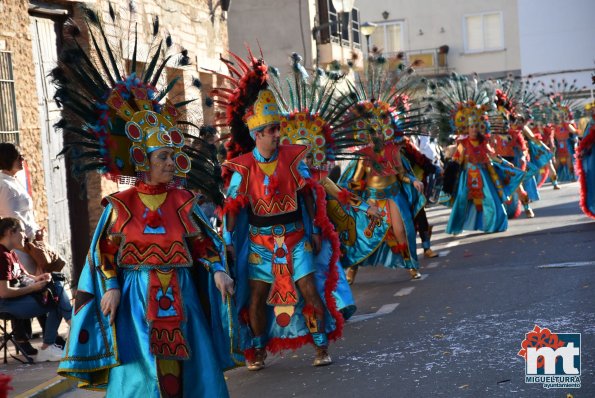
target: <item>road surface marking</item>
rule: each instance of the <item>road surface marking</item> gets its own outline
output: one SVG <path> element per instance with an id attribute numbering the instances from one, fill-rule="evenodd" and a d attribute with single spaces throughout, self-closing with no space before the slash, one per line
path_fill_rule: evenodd
<path id="1" fill-rule="evenodd" d="M 380 316 L 389 314 L 393 312 L 400 303 L 393 303 L 391 304 L 386 304 L 384 305 L 374 313 L 364 314 L 352 316 L 348 321 L 349 323 L 353 323 L 362 321 L 366 320 Z"/>
<path id="2" fill-rule="evenodd" d="M 456 240 L 454 241 L 449 242 L 443 247 L 448 248 L 453 247 L 459 245 L 460 241 L 459 240 Z"/>
<path id="3" fill-rule="evenodd" d="M 441 250 L 443 251 L 439 251 L 438 253 L 440 257 L 444 257 L 448 255 L 449 253 L 450 255 L 451 250 Z"/>
<path id="4" fill-rule="evenodd" d="M 556 263 L 543 265 L 536 267 L 539 268 L 571 268 L 576 267 L 591 266 L 595 265 L 595 261 L 583 261 L 581 262 L 572 262 Z"/>
<path id="5" fill-rule="evenodd" d="M 395 297 L 400 297 L 408 295 L 416 288 L 414 287 L 407 287 L 401 289 L 394 294 Z"/>
<path id="6" fill-rule="evenodd" d="M 423 267 L 427 269 L 432 269 L 437 267 L 439 266 L 439 262 L 432 262 L 427 265 Z"/>

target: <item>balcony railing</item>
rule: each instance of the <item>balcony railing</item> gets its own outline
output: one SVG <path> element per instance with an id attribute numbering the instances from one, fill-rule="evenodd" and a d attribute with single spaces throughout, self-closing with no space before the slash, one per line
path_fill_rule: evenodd
<path id="1" fill-rule="evenodd" d="M 400 63 L 397 56 L 401 53 L 404 54 L 402 62 L 404 62 L 408 65 L 415 65 L 414 67 L 417 73 L 423 75 L 442 75 L 449 74 L 453 69 L 448 67 L 447 57 L 448 51 L 448 46 L 441 46 L 443 47 L 436 48 L 413 50 L 398 52 L 394 52 L 384 53 L 384 55 L 389 61 L 389 63 Z"/>

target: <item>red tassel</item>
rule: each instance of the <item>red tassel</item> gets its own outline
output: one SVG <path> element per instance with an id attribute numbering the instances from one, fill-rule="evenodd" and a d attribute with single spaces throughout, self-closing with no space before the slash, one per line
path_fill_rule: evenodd
<path id="1" fill-rule="evenodd" d="M 273 354 L 278 353 L 285 350 L 295 350 L 299 348 L 308 343 L 313 344 L 313 340 L 311 334 L 306 335 L 297 337 L 292 339 L 286 338 L 271 338 L 267 344 L 267 350 Z"/>
<path id="2" fill-rule="evenodd" d="M 340 204 L 344 206 L 350 206 L 352 197 L 353 197 L 352 193 L 348 190 L 344 188 L 339 192 L 338 197 L 339 198 L 337 198 Z"/>
<path id="3" fill-rule="evenodd" d="M 146 222 L 148 226 L 152 228 L 156 228 L 162 226 L 163 223 L 158 211 L 150 210 L 149 211 L 146 218 Z"/>
<path id="4" fill-rule="evenodd" d="M 194 259 L 199 259 L 206 258 L 208 255 L 208 251 L 207 253 L 208 248 L 212 246 L 212 241 L 208 238 L 204 238 L 200 239 L 198 238 L 194 240 L 192 254 Z"/>
<path id="5" fill-rule="evenodd" d="M 8 396 L 8 392 L 12 390 L 13 390 L 13 388 L 10 384 L 12 377 L 8 375 L 4 374 L 0 374 L 0 398 L 7 398 Z"/>
<path id="6" fill-rule="evenodd" d="M 337 269 L 340 253 L 340 241 L 333 225 L 330 221 L 326 213 L 326 194 L 323 187 L 319 184 L 308 178 L 307 183 L 316 195 L 316 208 L 317 214 L 315 218 L 317 225 L 322 229 L 322 236 L 330 241 L 332 250 L 332 254 L 329 263 L 329 270 L 325 284 L 325 299 L 327 308 L 336 323 L 336 329 L 328 335 L 329 341 L 334 341 L 342 336 L 344 322 L 344 318 L 337 308 L 336 301 L 332 293 L 336 289 L 338 281 L 338 269 Z"/>
<path id="7" fill-rule="evenodd" d="M 302 312 L 306 318 L 313 318 L 317 312 L 315 307 L 311 304 L 306 304 L 303 309 Z"/>
<path id="8" fill-rule="evenodd" d="M 100 246 L 100 251 L 105 254 L 115 255 L 118 252 L 119 246 L 117 245 L 109 239 L 101 239 L 99 244 Z"/>
<path id="9" fill-rule="evenodd" d="M 255 358 L 255 348 L 249 347 L 251 348 L 247 348 L 244 352 L 244 356 L 246 361 L 253 362 Z"/>
<path id="10" fill-rule="evenodd" d="M 271 196 L 275 195 L 278 189 L 279 185 L 279 180 L 277 175 L 275 174 L 269 176 L 268 192 L 269 196 Z"/>
<path id="11" fill-rule="evenodd" d="M 239 315 L 239 321 L 243 323 L 243 324 L 250 325 L 250 318 L 248 308 L 245 308 L 245 307 L 241 309 Z"/>
<path id="12" fill-rule="evenodd" d="M 243 195 L 239 195 L 235 198 L 228 197 L 225 202 L 223 209 L 223 216 L 228 214 L 232 216 L 237 216 L 240 212 L 249 202 L 248 196 Z"/>

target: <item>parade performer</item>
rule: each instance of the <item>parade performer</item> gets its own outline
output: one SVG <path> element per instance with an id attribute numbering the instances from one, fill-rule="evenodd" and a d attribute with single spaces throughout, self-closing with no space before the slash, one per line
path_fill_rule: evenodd
<path id="1" fill-rule="evenodd" d="M 583 212 L 588 216 L 595 219 L 595 130 L 595 103 L 591 103 L 585 108 L 590 112 L 591 118 L 585 129 L 582 140 L 578 146 L 576 163 L 578 172 L 580 188 L 580 205 Z"/>
<path id="2" fill-rule="evenodd" d="M 281 114 L 280 122 L 281 144 L 300 144 L 309 146 L 305 161 L 313 180 L 317 182 L 313 187 L 318 190 L 316 195 L 318 208 L 326 208 L 328 216 L 334 227 L 322 231 L 322 243 L 320 252 L 316 255 L 317 273 L 326 274 L 333 263 L 338 264 L 337 271 L 339 277 L 337 287 L 333 292 L 338 308 L 347 320 L 356 309 L 352 293 L 339 259 L 340 253 L 340 236 L 346 241 L 365 238 L 362 232 L 365 226 L 378 216 L 377 206 L 370 206 L 359 197 L 343 188 L 339 188 L 330 178 L 327 166 L 329 162 L 354 159 L 354 149 L 366 143 L 357 139 L 357 135 L 353 128 L 356 120 L 344 119 L 345 115 L 353 103 L 350 97 L 338 95 L 336 87 L 344 79 L 332 73 L 329 77 L 320 69 L 316 71 L 315 79 L 310 80 L 301 63 L 301 56 L 293 53 L 292 75 L 283 85 L 276 69 L 272 69 L 272 88 L 275 93 Z M 356 221 L 360 213 L 368 216 L 365 222 L 357 229 Z M 319 276 L 316 281 L 325 280 Z"/>
<path id="3" fill-rule="evenodd" d="M 531 109 L 531 118 L 533 119 L 533 123 L 530 127 L 538 140 L 548 149 L 552 156 L 543 169 L 542 167 L 541 175 L 538 182 L 538 187 L 540 187 L 544 184 L 548 177 L 551 181 L 554 190 L 559 190 L 560 188 L 555 166 L 554 167 L 556 146 L 554 138 L 553 129 L 549 120 L 549 108 L 541 103 L 536 103 Z"/>
<path id="4" fill-rule="evenodd" d="M 137 31 L 129 36 L 135 41 L 130 63 L 119 57 L 119 50 L 129 46 L 109 47 L 105 27 L 95 12 L 85 8 L 86 24 L 95 50 L 88 53 L 82 49 L 79 27 L 72 20 L 67 23 L 67 39 L 56 69 L 52 71 L 57 87 L 56 97 L 63 107 L 63 118 L 57 126 L 72 138 L 66 142 L 67 153 L 73 161 L 75 173 L 81 177 L 86 171 L 98 171 L 115 181 L 134 184 L 129 189 L 107 196 L 76 291 L 70 335 L 58 373 L 79 381 L 82 388 L 106 390 L 107 396 L 130 397 L 228 397 L 223 370 L 242 363 L 234 327 L 230 297 L 233 292 L 233 282 L 229 276 L 223 243 L 200 210 L 196 196 L 182 186 L 198 189 L 221 201 L 213 156 L 197 152 L 188 147 L 179 126 L 183 116 L 179 107 L 188 103 L 174 104 L 162 98 L 173 94 L 171 81 L 162 87 L 157 87 L 160 75 L 170 60 L 177 60 L 178 67 L 188 63 L 186 51 L 176 54 L 170 38 L 159 42 L 158 49 L 151 52 L 146 69 L 137 76 Z M 117 26 L 115 14 L 110 4 L 109 14 Z M 156 38 L 159 30 L 157 18 L 153 27 Z M 164 42 L 168 48 L 165 57 L 160 50 Z M 97 42 L 103 42 L 106 46 L 102 50 Z"/>
<path id="5" fill-rule="evenodd" d="M 367 77 L 358 76 L 355 85 L 350 84 L 350 95 L 358 101 L 349 111 L 359 120 L 356 125 L 362 140 L 368 142 L 367 146 L 357 151 L 360 159 L 351 161 L 342 174 L 339 184 L 345 187 L 379 209 L 382 220 L 356 220 L 360 222 L 369 222 L 363 229 L 365 238 L 358 241 L 354 244 L 343 243 L 344 257 L 341 261 L 348 268 L 347 279 L 353 282 L 359 266 L 373 266 L 382 265 L 388 268 L 406 268 L 413 279 L 421 279 L 416 249 L 416 235 L 414 219 L 424 206 L 423 184 L 403 166 L 400 150 L 406 130 L 415 126 L 419 119 L 398 108 L 408 101 L 408 94 L 412 83 L 406 76 L 400 75 L 391 76 L 388 72 L 386 59 L 380 54 L 374 54 L 370 57 Z"/>
<path id="6" fill-rule="evenodd" d="M 520 184 L 525 174 L 504 160 L 498 157 L 489 144 L 489 125 L 486 112 L 490 109 L 490 99 L 485 89 L 474 82 L 470 84 L 464 77 L 454 76 L 440 92 L 440 96 L 433 105 L 438 117 L 438 124 L 458 136 L 456 152 L 451 163 L 445 169 L 445 191 L 453 197 L 452 211 L 445 231 L 450 234 L 458 234 L 465 230 L 477 230 L 487 232 L 499 232 L 507 230 L 508 221 L 504 203 Z"/>
<path id="7" fill-rule="evenodd" d="M 523 124 L 516 120 L 514 113 L 516 108 L 512 98 L 509 98 L 510 88 L 505 92 L 500 89 L 496 90 L 496 94 L 494 99 L 496 106 L 496 112 L 494 112 L 491 123 L 491 137 L 490 142 L 494 149 L 495 153 L 525 172 L 525 180 L 517 189 L 510 199 L 505 203 L 507 208 L 507 214 L 509 218 L 517 218 L 522 211 L 523 207 L 527 218 L 534 218 L 534 213 L 530 206 L 530 202 L 539 199 L 536 185 L 533 174 L 527 173 L 529 158 L 529 148 L 523 132 Z M 528 183 L 530 189 L 526 190 L 523 183 Z"/>
<path id="8" fill-rule="evenodd" d="M 573 119 L 573 114 L 579 110 L 578 104 L 578 100 L 574 99 L 576 93 L 579 89 L 576 85 L 576 80 L 571 84 L 564 79 L 558 82 L 553 81 L 546 87 L 544 86 L 541 91 L 544 98 L 548 100 L 552 110 L 552 124 L 556 147 L 556 160 L 555 165 L 559 182 L 569 182 L 576 181 L 576 176 L 574 170 L 574 164 L 575 148 L 578 138 L 578 132 Z"/>
<path id="9" fill-rule="evenodd" d="M 527 149 L 526 154 L 525 177 L 523 181 L 522 186 L 527 194 L 529 202 L 539 201 L 540 197 L 538 190 L 538 181 L 540 178 L 540 170 L 550 163 L 554 155 L 551 151 L 534 133 L 530 127 L 532 114 L 531 110 L 534 108 L 538 101 L 538 97 L 535 93 L 535 87 L 528 82 L 520 79 L 508 80 L 508 94 L 512 103 L 512 111 L 510 115 L 511 125 L 510 127 L 514 134 L 520 134 L 525 141 Z M 528 203 L 525 206 L 525 213 L 528 218 L 532 218 L 534 214 Z M 518 150 L 515 159 L 515 165 L 519 156 Z"/>
<path id="10" fill-rule="evenodd" d="M 307 343 L 313 343 L 316 350 L 313 366 L 321 366 L 333 363 L 327 349 L 330 341 L 339 338 L 342 332 L 343 318 L 337 308 L 333 293 L 336 287 L 338 276 L 335 263 L 325 264 L 329 271 L 317 285 L 315 256 L 321 249 L 321 233 L 330 238 L 333 232 L 324 208 L 318 201 L 318 190 L 303 160 L 309 148 L 302 145 L 280 145 L 280 116 L 277 102 L 273 92 L 267 89 L 268 68 L 263 59 L 256 59 L 250 51 L 249 63 L 231 53 L 237 64 L 228 63 L 233 87 L 229 89 L 220 88 L 213 90 L 212 95 L 225 111 L 221 116 L 231 128 L 231 138 L 228 144 L 228 160 L 223 164 L 226 176 L 230 177 L 223 214 L 224 220 L 223 234 L 228 251 L 235 257 L 234 272 L 237 283 L 236 299 L 244 332 L 242 340 L 248 370 L 264 369 L 267 352 L 276 353 L 286 349 L 295 349 Z"/>

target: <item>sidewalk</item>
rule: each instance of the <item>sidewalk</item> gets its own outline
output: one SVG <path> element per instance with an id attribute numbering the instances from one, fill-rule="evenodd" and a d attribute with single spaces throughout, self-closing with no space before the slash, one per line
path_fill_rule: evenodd
<path id="1" fill-rule="evenodd" d="M 9 355 L 16 355 L 14 347 L 9 341 L 8 346 L 7 364 L 3 364 L 3 353 L 0 353 L 0 373 L 6 374 L 12 377 L 11 385 L 13 390 L 9 392 L 8 396 L 17 398 L 26 397 L 42 397 L 44 398 L 55 397 L 70 390 L 76 386 L 76 382 L 62 378 L 56 374 L 59 362 L 48 362 L 28 364 L 19 362 Z M 36 320 L 32 320 L 33 336 L 41 336 L 41 329 Z M 63 337 L 67 337 L 68 327 L 66 323 L 62 322 L 59 332 Z M 41 337 L 36 337 L 30 341 L 34 347 L 39 348 L 42 343 Z M 16 356 L 25 362 L 25 358 L 21 355 Z"/>

